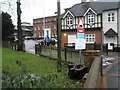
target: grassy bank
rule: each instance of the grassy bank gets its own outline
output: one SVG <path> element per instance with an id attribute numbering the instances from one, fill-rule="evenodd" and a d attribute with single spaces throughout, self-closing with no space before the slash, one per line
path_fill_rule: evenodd
<path id="1" fill-rule="evenodd" d="M 26 66 L 27 72 L 34 73 L 36 73 L 38 75 L 43 75 L 43 74 L 56 72 L 56 63 L 55 61 L 51 61 L 40 57 L 38 56 L 33 55 L 23 52 L 17 52 L 17 51 L 6 48 L 3 48 L 2 58 L 3 58 L 2 62 L 3 68 L 3 70 L 9 70 L 10 72 L 15 74 L 16 75 L 21 72 L 21 67 L 20 67 L 16 64 L 16 60 L 19 59 L 23 65 L 24 64 Z"/>
<path id="2" fill-rule="evenodd" d="M 22 64 L 26 68 L 26 72 L 29 73 L 33 73 L 37 75 L 42 77 L 46 75 L 53 74 L 57 75 L 57 79 L 56 77 L 52 82 L 51 84 L 49 81 L 45 81 L 45 84 L 42 84 L 45 86 L 40 86 L 39 88 L 67 88 L 77 88 L 75 87 L 79 88 L 81 87 L 79 81 L 77 80 L 73 80 L 69 79 L 67 75 L 67 71 L 66 68 L 63 67 L 61 72 L 58 73 L 57 70 L 57 63 L 58 62 L 54 61 L 48 59 L 33 55 L 23 52 L 21 52 L 13 50 L 7 48 L 3 48 L 2 57 L 2 68 L 4 72 L 9 72 L 14 76 L 19 76 L 17 75 L 21 74 L 22 70 L 21 66 L 20 66 L 16 63 L 16 59 L 17 60 L 19 59 Z M 42 83 L 44 82 L 40 82 L 38 83 Z M 6 77 L 4 76 L 3 76 L 4 78 Z M 50 81 L 52 80 L 50 79 L 49 79 Z M 6 80 L 5 84 L 7 82 Z M 13 86 L 15 87 L 14 84 Z M 11 85 L 10 87 L 12 87 Z M 29 88 L 28 86 L 27 88 Z M 36 88 L 38 88 L 37 86 Z"/>

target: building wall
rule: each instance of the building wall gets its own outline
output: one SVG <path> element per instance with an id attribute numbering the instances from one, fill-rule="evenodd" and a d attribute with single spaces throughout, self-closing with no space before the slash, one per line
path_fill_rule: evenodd
<path id="1" fill-rule="evenodd" d="M 119 37 L 118 42 L 120 45 L 120 8 L 118 11 L 118 39 Z"/>
<path id="2" fill-rule="evenodd" d="M 45 38 L 45 34 L 46 36 L 44 29 L 49 29 L 50 31 L 50 36 L 54 38 L 57 37 L 57 17 L 56 16 L 52 16 L 50 17 L 45 17 L 45 19 L 43 18 L 34 19 L 33 21 L 34 31 L 34 35 L 36 35 L 38 37 Z M 54 35 L 51 34 L 54 33 Z"/>
<path id="3" fill-rule="evenodd" d="M 75 35 L 77 33 L 75 32 L 62 32 L 61 39 L 61 46 L 64 47 L 64 44 L 67 43 L 68 43 L 68 35 Z M 66 33 L 66 37 L 65 35 Z"/>
<path id="4" fill-rule="evenodd" d="M 117 28 L 118 30 L 117 24 L 118 20 L 117 19 L 117 10 L 111 10 L 107 11 L 104 11 L 102 15 L 103 21 L 103 29 L 104 35 L 111 27 L 117 34 Z M 108 22 L 108 13 L 114 13 L 115 15 L 115 21 L 112 22 Z M 104 36 L 104 43 L 108 43 L 107 38 L 108 37 Z M 117 38 L 115 37 L 114 43 L 117 43 Z"/>
<path id="5" fill-rule="evenodd" d="M 61 46 L 64 47 L 64 44 L 67 43 L 68 43 L 68 35 L 76 35 L 78 33 L 76 32 L 62 32 L 61 41 Z M 101 42 L 100 37 L 100 31 L 88 31 L 84 33 L 87 34 L 95 34 L 95 41 L 96 43 L 100 43 Z M 65 35 L 66 33 L 66 37 Z M 89 44 L 90 44 L 90 43 L 89 42 Z"/>
<path id="6" fill-rule="evenodd" d="M 84 33 L 87 34 L 95 34 L 95 42 L 97 43 L 101 43 L 100 37 L 101 39 L 101 34 L 100 33 L 102 32 L 98 31 L 88 31 Z"/>

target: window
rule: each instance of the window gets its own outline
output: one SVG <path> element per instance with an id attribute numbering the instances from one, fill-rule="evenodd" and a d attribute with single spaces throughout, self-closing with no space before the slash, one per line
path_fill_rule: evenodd
<path id="1" fill-rule="evenodd" d="M 38 26 L 38 30 L 40 30 L 40 26 Z"/>
<path id="2" fill-rule="evenodd" d="M 36 24 L 36 21 L 34 21 L 34 24 Z"/>
<path id="3" fill-rule="evenodd" d="M 95 41 L 95 34 L 86 34 L 86 42 L 89 43 L 94 43 Z"/>
<path id="4" fill-rule="evenodd" d="M 44 37 L 44 31 L 40 33 L 43 35 L 40 36 Z"/>
<path id="5" fill-rule="evenodd" d="M 56 29 L 56 25 L 54 25 L 54 29 Z"/>
<path id="6" fill-rule="evenodd" d="M 56 29 L 56 35 L 57 37 L 57 32 L 58 32 Z"/>
<path id="7" fill-rule="evenodd" d="M 55 31 L 53 29 L 52 31 L 52 35 L 54 38 L 55 34 Z"/>
<path id="8" fill-rule="evenodd" d="M 36 36 L 36 33 L 34 33 L 34 36 Z"/>
<path id="9" fill-rule="evenodd" d="M 40 23 L 40 21 L 37 22 Z"/>
<path id="10" fill-rule="evenodd" d="M 69 25 L 69 26 L 73 24 L 72 16 L 67 16 L 67 25 Z"/>
<path id="11" fill-rule="evenodd" d="M 35 32 L 36 31 L 36 27 L 34 27 Z"/>
<path id="12" fill-rule="evenodd" d="M 44 26 L 42 26 L 42 30 L 44 30 Z"/>
<path id="13" fill-rule="evenodd" d="M 94 15 L 92 14 L 90 15 L 88 15 L 88 24 L 93 24 L 94 22 Z"/>
<path id="14" fill-rule="evenodd" d="M 108 13 L 108 22 L 112 22 L 115 21 L 115 17 L 114 13 Z"/>
<path id="15" fill-rule="evenodd" d="M 41 37 L 41 32 L 39 32 L 39 37 Z"/>
<path id="16" fill-rule="evenodd" d="M 54 18 L 54 22 L 55 21 L 58 19 Z"/>

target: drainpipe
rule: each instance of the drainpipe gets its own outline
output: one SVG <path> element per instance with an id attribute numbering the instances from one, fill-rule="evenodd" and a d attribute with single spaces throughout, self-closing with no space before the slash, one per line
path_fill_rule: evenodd
<path id="1" fill-rule="evenodd" d="M 119 19 L 120 13 L 119 15 L 120 11 L 120 7 L 119 9 L 118 7 L 117 14 L 117 34 L 118 32 L 117 36 L 117 46 L 120 46 L 118 44 L 120 44 L 119 39 L 119 33 L 120 35 L 119 28 L 120 30 L 119 25 Z M 119 3 L 118 6 L 119 7 Z"/>

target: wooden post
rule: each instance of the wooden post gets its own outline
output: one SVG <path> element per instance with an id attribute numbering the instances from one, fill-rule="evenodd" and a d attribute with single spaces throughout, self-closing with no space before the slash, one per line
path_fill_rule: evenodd
<path id="1" fill-rule="evenodd" d="M 21 6 L 20 0 L 17 0 L 17 13 L 18 19 L 17 23 L 18 33 L 18 51 L 22 51 L 23 49 L 22 36 L 21 21 L 21 11 L 20 4 Z"/>
<path id="2" fill-rule="evenodd" d="M 37 52 L 37 45 L 35 43 L 35 54 L 39 54 Z"/>
<path id="3" fill-rule="evenodd" d="M 58 56 L 57 69 L 58 72 L 61 72 L 61 21 L 60 8 L 60 0 L 57 0 L 57 5 L 58 13 L 57 11 L 58 16 L 57 23 L 57 32 L 58 46 L 57 45 L 58 52 Z"/>
<path id="4" fill-rule="evenodd" d="M 67 47 L 65 45 L 65 51 L 64 49 L 65 55 L 65 60 L 67 63 Z"/>

